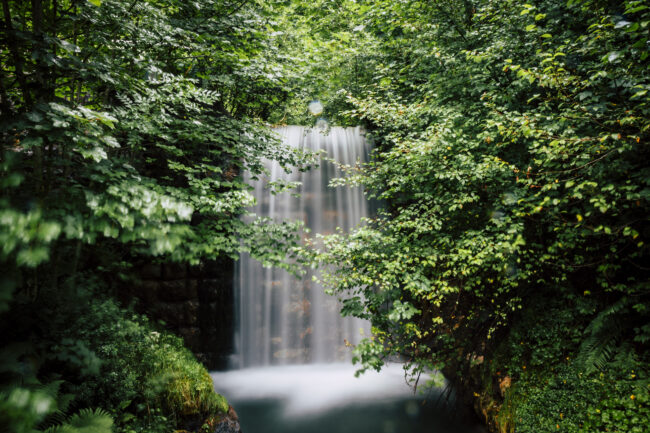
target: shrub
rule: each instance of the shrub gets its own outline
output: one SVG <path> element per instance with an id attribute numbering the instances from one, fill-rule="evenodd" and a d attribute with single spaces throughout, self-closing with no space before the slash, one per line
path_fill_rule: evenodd
<path id="1" fill-rule="evenodd" d="M 4 323 L 14 324 L 13 332 L 4 336 L 3 340 L 26 341 L 31 332 L 41 334 L 33 343 L 7 344 L 0 354 L 0 406 L 0 427 L 18 433 L 40 430 L 55 431 L 89 425 L 97 432 L 110 431 L 113 421 L 116 432 L 168 432 L 178 428 L 196 430 L 204 423 L 212 424 L 220 419 L 229 409 L 227 400 L 214 392 L 211 378 L 206 370 L 184 346 L 180 338 L 159 329 L 145 317 L 120 306 L 113 299 L 97 297 L 94 290 L 68 289 L 42 293 L 41 300 L 14 306 L 2 319 Z M 92 281 L 83 281 L 87 286 L 93 287 Z"/>
<path id="2" fill-rule="evenodd" d="M 609 432 L 644 433 L 650 423 L 650 383 L 648 376 L 647 365 L 627 361 L 618 365 L 612 364 L 605 370 L 587 374 L 574 362 L 562 364 L 554 372 L 550 369 L 537 373 L 525 374 L 506 396 L 506 410 L 511 409 L 516 433 L 542 432 L 588 433 L 605 431 Z"/>
<path id="3" fill-rule="evenodd" d="M 124 431 L 150 431 L 155 426 L 167 431 L 171 428 L 198 424 L 210 418 L 226 414 L 229 406 L 225 398 L 215 393 L 211 378 L 206 370 L 184 346 L 180 338 L 155 328 L 147 318 L 118 306 L 115 301 L 109 299 L 91 303 L 87 313 L 80 316 L 68 330 L 69 338 L 77 338 L 93 350 L 102 361 L 100 373 L 95 380 L 87 380 L 77 385 L 78 395 L 105 407 L 115 414 L 118 428 Z M 142 425 L 144 420 L 149 420 L 149 424 Z"/>

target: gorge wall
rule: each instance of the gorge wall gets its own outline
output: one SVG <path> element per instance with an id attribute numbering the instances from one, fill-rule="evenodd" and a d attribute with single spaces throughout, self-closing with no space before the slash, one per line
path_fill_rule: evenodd
<path id="1" fill-rule="evenodd" d="M 232 282 L 233 278 L 233 263 L 230 259 L 206 262 L 196 266 L 172 263 L 156 264 L 144 264 L 139 267 L 138 274 L 140 279 L 132 291 L 123 293 L 123 297 L 138 299 L 137 308 L 145 313 L 154 320 L 164 321 L 165 327 L 184 339 L 186 345 L 208 369 L 215 370 L 226 368 L 229 357 L 233 350 L 233 310 L 234 306 Z"/>

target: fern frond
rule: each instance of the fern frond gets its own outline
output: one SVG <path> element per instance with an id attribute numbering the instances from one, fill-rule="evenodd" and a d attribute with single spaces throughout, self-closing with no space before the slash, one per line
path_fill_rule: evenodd
<path id="1" fill-rule="evenodd" d="M 51 427 L 62 425 L 66 423 L 67 417 L 66 413 L 62 410 L 57 410 L 46 417 L 39 425 L 39 429 L 47 429 Z"/>
<path id="2" fill-rule="evenodd" d="M 69 418 L 68 424 L 74 427 L 78 433 L 111 433 L 113 424 L 113 420 L 109 413 L 99 407 L 98 409 L 83 409 Z"/>
<path id="3" fill-rule="evenodd" d="M 585 340 L 578 356 L 578 362 L 583 365 L 587 372 L 591 372 L 597 370 L 602 370 L 613 356 L 616 352 L 617 344 L 618 343 L 620 334 L 616 333 L 611 333 L 608 335 L 599 335 Z"/>
<path id="4" fill-rule="evenodd" d="M 604 327 L 608 325 L 610 320 L 622 313 L 627 313 L 630 302 L 629 298 L 623 297 L 599 313 L 586 328 L 585 332 L 593 334 L 600 332 Z"/>
<path id="5" fill-rule="evenodd" d="M 83 409 L 69 417 L 66 422 L 46 429 L 43 433 L 112 433 L 113 420 L 109 413 L 102 409 Z"/>
<path id="6" fill-rule="evenodd" d="M 56 398 L 57 410 L 47 415 L 43 421 L 39 423 L 38 428 L 40 430 L 45 430 L 51 427 L 65 425 L 68 419 L 68 415 L 71 411 L 71 404 L 76 397 L 72 394 L 61 394 L 52 397 Z"/>
<path id="7" fill-rule="evenodd" d="M 591 322 L 585 330 L 586 338 L 582 343 L 576 360 L 588 372 L 592 372 L 598 370 L 602 370 L 618 351 L 618 344 L 625 330 L 623 323 L 624 317 L 628 313 L 630 301 L 628 297 L 623 297 L 599 313 Z"/>
<path id="8" fill-rule="evenodd" d="M 42 432 L 44 433 L 78 433 L 78 431 L 73 427 L 67 424 L 62 424 L 54 426 L 52 426 Z"/>

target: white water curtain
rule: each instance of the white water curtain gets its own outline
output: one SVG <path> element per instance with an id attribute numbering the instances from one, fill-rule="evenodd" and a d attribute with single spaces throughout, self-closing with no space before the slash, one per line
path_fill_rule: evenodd
<path id="1" fill-rule="evenodd" d="M 358 319 L 341 317 L 339 304 L 335 298 L 324 293 L 323 287 L 313 282 L 311 273 L 298 280 L 283 270 L 263 268 L 260 263 L 243 254 L 240 258 L 235 274 L 235 287 L 238 303 L 235 368 L 267 365 L 317 363 L 343 361 L 351 357 L 351 349 L 345 343 L 356 344 L 362 337 L 362 333 L 369 336 L 369 324 Z M 320 167 L 303 173 L 296 171 L 288 175 L 275 162 L 267 162 L 270 178 L 253 181 L 247 175 L 245 180 L 253 186 L 257 205 L 251 209 L 256 215 L 272 217 L 276 221 L 302 219 L 312 231 L 311 235 L 333 233 L 338 226 L 346 232 L 356 226 L 361 218 L 369 215 L 370 203 L 366 200 L 360 187 L 328 187 L 330 179 L 343 175 L 335 164 L 321 161 Z M 323 149 L 330 158 L 347 165 L 367 161 L 370 149 L 360 128 L 332 128 L 326 136 L 321 130 L 289 125 L 275 130 L 289 146 L 317 151 Z M 291 191 L 271 196 L 266 184 L 279 179 L 301 182 L 300 197 L 292 196 Z"/>

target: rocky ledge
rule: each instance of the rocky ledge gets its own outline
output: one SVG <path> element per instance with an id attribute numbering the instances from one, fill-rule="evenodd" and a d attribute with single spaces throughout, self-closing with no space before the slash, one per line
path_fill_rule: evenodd
<path id="1" fill-rule="evenodd" d="M 241 433 L 241 430 L 237 414 L 232 406 L 230 406 L 227 415 L 218 422 L 214 431 L 214 433 Z"/>

